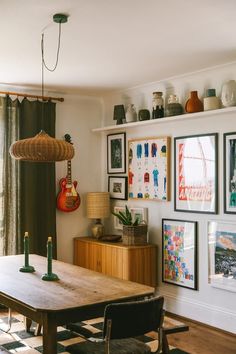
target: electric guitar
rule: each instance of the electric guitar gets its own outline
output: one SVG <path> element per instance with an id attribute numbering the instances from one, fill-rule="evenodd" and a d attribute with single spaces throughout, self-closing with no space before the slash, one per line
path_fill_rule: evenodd
<path id="1" fill-rule="evenodd" d="M 77 181 L 72 182 L 71 171 L 71 160 L 67 160 L 67 176 L 59 181 L 60 190 L 57 197 L 57 208 L 60 210 L 64 212 L 71 212 L 75 210 L 80 206 L 80 202 L 81 202 L 79 194 L 76 189 L 77 185 Z M 71 138 L 69 134 L 65 134 L 65 137 L 64 135 L 66 141 L 72 144 L 71 142 Z"/>

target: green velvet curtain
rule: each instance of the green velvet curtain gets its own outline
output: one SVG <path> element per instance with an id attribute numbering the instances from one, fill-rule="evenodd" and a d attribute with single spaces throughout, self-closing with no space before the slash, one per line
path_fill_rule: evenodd
<path id="1" fill-rule="evenodd" d="M 51 236 L 53 240 L 53 255 L 56 259 L 56 206 L 55 163 L 41 163 L 21 162 L 20 175 L 21 207 L 20 211 L 21 229 L 21 236 L 27 230 L 30 235 L 30 252 L 45 256 L 47 252 L 46 246 L 48 236 Z M 36 135 L 42 129 L 51 136 L 55 138 L 55 111 L 56 107 L 55 103 L 49 102 L 31 101 L 24 99 L 20 105 L 20 119 L 19 134 L 21 139 L 32 137 Z"/>
<path id="2" fill-rule="evenodd" d="M 19 184 L 20 186 L 20 163 L 10 157 L 9 150 L 11 143 L 19 138 L 19 100 L 12 101 L 8 96 L 6 97 L 0 97 L 0 255 L 7 255 L 16 254 L 21 252 L 21 235 L 20 224 L 21 220 L 20 215 L 20 204 L 21 202 Z"/>
<path id="3" fill-rule="evenodd" d="M 56 206 L 55 163 L 40 163 L 20 162 L 10 157 L 9 150 L 11 143 L 17 140 L 35 136 L 42 129 L 46 131 L 50 136 L 55 137 L 55 104 L 51 102 L 28 101 L 26 98 L 21 103 L 17 100 L 12 101 L 9 97 L 0 97 L 0 255 L 6 255 L 17 254 L 23 252 L 24 231 L 28 231 L 30 235 L 30 252 L 42 255 L 46 255 L 47 251 L 46 247 L 48 235 L 53 238 L 53 255 L 56 259 Z"/>

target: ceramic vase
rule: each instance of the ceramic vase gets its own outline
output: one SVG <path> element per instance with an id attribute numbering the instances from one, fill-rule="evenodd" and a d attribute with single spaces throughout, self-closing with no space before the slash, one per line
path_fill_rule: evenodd
<path id="1" fill-rule="evenodd" d="M 230 80 L 223 84 L 221 98 L 223 107 L 227 107 L 234 106 L 236 105 L 236 84 L 235 80 Z"/>
<path id="2" fill-rule="evenodd" d="M 178 97 L 175 95 L 171 94 L 168 100 L 168 104 L 167 104 L 165 112 L 166 116 L 172 116 L 179 115 L 183 114 L 183 109 L 182 105 L 178 102 Z"/>
<path id="3" fill-rule="evenodd" d="M 126 117 L 126 121 L 127 123 L 134 122 L 137 120 L 137 114 L 135 109 L 134 104 L 128 104 L 128 105 L 125 116 Z"/>
<path id="4" fill-rule="evenodd" d="M 212 110 L 221 108 L 220 107 L 220 100 L 216 95 L 215 89 L 208 89 L 206 92 L 206 96 L 203 101 L 204 109 L 204 111 Z"/>
<path id="5" fill-rule="evenodd" d="M 198 98 L 198 92 L 196 91 L 191 91 L 190 93 L 190 97 L 187 101 L 185 107 L 185 109 L 187 113 L 191 113 L 203 111 L 203 105 L 202 101 Z"/>
<path id="6" fill-rule="evenodd" d="M 153 119 L 160 118 L 164 117 L 164 101 L 162 95 L 164 94 L 161 92 L 153 92 L 153 104 L 152 117 Z"/>

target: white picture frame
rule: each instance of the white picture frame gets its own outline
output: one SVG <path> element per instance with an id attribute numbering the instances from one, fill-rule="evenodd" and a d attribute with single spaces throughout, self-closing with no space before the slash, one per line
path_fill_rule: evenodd
<path id="1" fill-rule="evenodd" d="M 140 222 L 144 221 L 144 222 L 148 223 L 148 208 L 136 207 L 129 207 L 129 209 L 132 215 L 132 218 L 133 222 L 135 221 L 136 217 L 139 217 Z M 114 228 L 117 230 L 121 230 L 123 229 L 123 225 L 120 221 L 115 215 L 114 217 Z M 125 212 L 125 206 L 115 206 L 114 208 L 114 212 L 118 214 L 120 212 L 118 211 Z"/>
<path id="2" fill-rule="evenodd" d="M 209 221 L 207 226 L 208 240 L 208 263 L 209 273 L 208 280 L 209 284 L 213 287 L 222 289 L 227 290 L 232 292 L 236 292 L 236 223 L 230 222 L 219 221 L 213 220 L 215 221 Z"/>

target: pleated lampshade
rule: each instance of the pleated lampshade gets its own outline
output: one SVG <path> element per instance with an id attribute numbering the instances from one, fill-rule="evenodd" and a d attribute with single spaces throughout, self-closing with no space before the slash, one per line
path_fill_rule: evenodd
<path id="1" fill-rule="evenodd" d="M 110 213 L 110 194 L 107 192 L 91 192 L 87 193 L 87 217 L 93 219 L 100 219 L 104 218 L 109 217 Z"/>
<path id="2" fill-rule="evenodd" d="M 71 160 L 74 155 L 74 150 L 73 145 L 63 140 L 56 139 L 51 137 L 46 133 L 43 130 L 33 138 L 24 139 L 14 142 L 10 147 L 10 156 L 18 160 L 33 162 L 51 162 L 67 160 Z"/>

